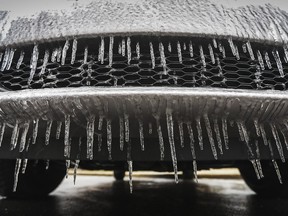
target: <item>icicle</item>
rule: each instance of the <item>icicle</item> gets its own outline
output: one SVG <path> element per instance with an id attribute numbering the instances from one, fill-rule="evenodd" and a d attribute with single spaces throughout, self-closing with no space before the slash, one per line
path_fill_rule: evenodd
<path id="1" fill-rule="evenodd" d="M 161 64 L 163 68 L 163 71 L 164 75 L 167 75 L 167 69 L 166 60 L 164 47 L 161 41 L 159 44 L 159 50 L 160 54 Z"/>
<path id="2" fill-rule="evenodd" d="M 208 44 L 208 47 L 209 51 L 212 64 L 215 64 L 215 58 L 213 49 L 211 45 L 212 44 Z"/>
<path id="3" fill-rule="evenodd" d="M 14 181 L 13 188 L 13 192 L 16 192 L 17 187 L 18 183 L 20 169 L 21 167 L 22 159 L 17 159 L 16 161 L 14 175 Z"/>
<path id="4" fill-rule="evenodd" d="M 288 63 L 288 45 L 287 44 L 283 46 L 284 54 L 285 54 L 285 58 L 284 58 L 286 63 Z"/>
<path id="5" fill-rule="evenodd" d="M 163 160 L 165 156 L 164 152 L 165 153 L 164 141 L 163 137 L 162 130 L 159 117 L 160 116 L 156 116 L 155 118 L 156 120 L 156 124 L 158 136 L 160 149 L 160 159 Z"/>
<path id="6" fill-rule="evenodd" d="M 88 54 L 88 46 L 86 46 L 84 52 L 83 64 L 87 64 Z"/>
<path id="7" fill-rule="evenodd" d="M 28 79 L 28 85 L 30 85 L 32 81 L 36 71 L 37 67 L 38 58 L 39 54 L 38 46 L 36 43 L 34 46 L 32 55 L 30 69 L 31 67 L 30 75 Z"/>
<path id="8" fill-rule="evenodd" d="M 225 47 L 221 45 L 223 44 L 219 43 L 219 50 L 222 54 L 222 57 L 225 58 L 226 58 L 226 54 Z"/>
<path id="9" fill-rule="evenodd" d="M 227 150 L 229 150 L 229 140 L 228 133 L 227 124 L 227 120 L 226 118 L 222 118 L 222 130 L 224 141 L 226 151 Z"/>
<path id="10" fill-rule="evenodd" d="M 152 69 L 156 68 L 155 67 L 155 59 L 154 50 L 152 42 L 149 43 L 150 49 L 150 53 L 152 65 Z"/>
<path id="11" fill-rule="evenodd" d="M 254 62 L 255 58 L 254 54 L 250 41 L 247 41 L 246 44 L 248 50 L 251 60 L 253 60 Z"/>
<path id="12" fill-rule="evenodd" d="M 65 123 L 64 138 L 64 157 L 68 158 L 69 156 L 70 158 L 70 139 L 69 141 L 70 137 L 70 115 L 65 115 Z"/>
<path id="13" fill-rule="evenodd" d="M 2 51 L 1 53 L 0 51 L 0 63 L 1 63 L 3 55 Z"/>
<path id="14" fill-rule="evenodd" d="M 100 114 L 99 119 L 98 126 L 98 130 L 101 131 L 103 126 L 104 115 L 102 114 Z"/>
<path id="15" fill-rule="evenodd" d="M 268 145 L 270 152 L 270 153 L 272 160 L 271 160 L 275 170 L 280 184 L 282 184 L 282 179 L 280 171 L 277 163 L 274 158 L 274 155 L 271 143 L 270 144 L 270 140 L 268 141 Z"/>
<path id="16" fill-rule="evenodd" d="M 202 63 L 204 68 L 206 68 L 205 54 L 204 56 L 204 54 L 202 44 L 201 46 L 200 44 L 199 49 L 201 60 Z"/>
<path id="17" fill-rule="evenodd" d="M 203 116 L 207 132 L 211 148 L 213 156 L 214 156 L 215 160 L 219 159 L 218 158 L 217 151 L 216 149 L 214 140 L 211 126 L 208 115 L 206 114 L 203 115 Z"/>
<path id="18" fill-rule="evenodd" d="M 235 45 L 235 56 L 237 60 L 240 60 L 240 56 L 237 45 Z"/>
<path id="19" fill-rule="evenodd" d="M 99 54 L 98 59 L 101 63 L 102 64 L 104 64 L 104 60 L 105 48 L 105 44 L 104 37 L 101 37 L 101 42 L 99 50 Z"/>
<path id="20" fill-rule="evenodd" d="M 19 152 L 23 152 L 25 148 L 26 143 L 26 139 L 30 124 L 30 121 L 26 121 L 24 124 L 24 128 L 22 134 L 20 142 Z"/>
<path id="21" fill-rule="evenodd" d="M 62 47 L 59 47 L 57 51 L 57 62 L 60 62 L 61 61 Z"/>
<path id="22" fill-rule="evenodd" d="M 186 51 L 187 49 L 186 43 L 184 41 L 183 46 L 183 50 Z"/>
<path id="23" fill-rule="evenodd" d="M 140 47 L 139 42 L 137 42 L 136 47 L 136 51 L 137 59 L 140 59 Z"/>
<path id="24" fill-rule="evenodd" d="M 4 71 L 7 65 L 9 59 L 10 53 L 11 48 L 10 50 L 10 48 L 6 48 L 3 59 L 1 69 L 1 71 Z"/>
<path id="25" fill-rule="evenodd" d="M 51 56 L 51 62 L 54 63 L 56 62 L 57 55 L 58 51 L 58 49 L 54 48 Z"/>
<path id="26" fill-rule="evenodd" d="M 28 152 L 31 142 L 31 137 L 29 137 L 28 140 L 25 151 Z"/>
<path id="27" fill-rule="evenodd" d="M 129 142 L 130 136 L 129 121 L 129 115 L 126 113 L 124 113 L 124 121 L 125 135 L 125 141 L 128 142 Z"/>
<path id="28" fill-rule="evenodd" d="M 174 126 L 172 114 L 172 110 L 170 108 L 166 108 L 166 116 L 167 126 L 168 136 L 170 147 L 171 155 L 173 163 L 173 167 L 175 176 L 175 182 L 178 183 L 178 176 L 177 159 L 175 146 L 174 135 Z"/>
<path id="29" fill-rule="evenodd" d="M 241 141 L 245 141 L 246 144 L 249 144 L 249 138 L 247 130 L 245 124 L 244 126 L 244 122 L 239 120 L 240 121 L 235 122 L 237 123 L 238 130 L 240 137 Z"/>
<path id="30" fill-rule="evenodd" d="M 72 66 L 75 62 L 77 49 L 77 45 L 78 43 L 76 38 L 74 38 L 72 46 L 72 51 L 71 60 L 71 64 Z"/>
<path id="31" fill-rule="evenodd" d="M 97 134 L 98 148 L 98 152 L 101 152 L 102 148 L 102 134 Z"/>
<path id="32" fill-rule="evenodd" d="M 52 120 L 48 120 L 47 123 L 45 137 L 45 145 L 49 145 L 49 143 L 51 131 L 53 121 Z"/>
<path id="33" fill-rule="evenodd" d="M 109 49 L 109 67 L 112 67 L 113 61 L 113 51 L 114 41 L 114 37 L 112 36 L 110 36 Z"/>
<path id="34" fill-rule="evenodd" d="M 244 53 L 247 53 L 247 47 L 245 42 L 244 44 L 243 42 L 242 47 Z"/>
<path id="35" fill-rule="evenodd" d="M 255 120 L 252 122 L 254 122 L 254 126 L 256 131 L 256 134 L 259 138 L 261 135 L 261 133 L 259 123 L 257 119 L 253 119 Z"/>
<path id="36" fill-rule="evenodd" d="M 220 60 L 218 56 L 216 58 L 217 64 L 218 70 L 219 68 L 219 74 L 218 72 L 217 76 L 222 77 L 223 77 L 223 70 L 222 69 Z"/>
<path id="37" fill-rule="evenodd" d="M 256 162 L 256 160 L 255 159 L 251 159 L 250 162 L 252 163 L 257 179 L 260 180 L 261 178 Z"/>
<path id="38" fill-rule="evenodd" d="M 122 117 L 120 117 L 119 120 L 119 135 L 120 139 L 119 137 L 120 141 L 120 150 L 123 151 L 124 147 L 124 121 Z"/>
<path id="39" fill-rule="evenodd" d="M 261 178 L 265 177 L 264 176 L 261 163 L 260 158 L 260 151 L 257 139 L 255 143 L 256 151 L 256 165 L 257 165 L 260 177 Z"/>
<path id="40" fill-rule="evenodd" d="M 22 167 L 21 172 L 23 174 L 25 174 L 27 168 L 28 160 L 29 159 L 24 159 L 22 163 Z"/>
<path id="41" fill-rule="evenodd" d="M 10 70 L 13 60 L 13 59 L 16 49 L 12 48 L 11 47 L 10 52 L 7 64 L 6 70 Z"/>
<path id="42" fill-rule="evenodd" d="M 281 133 L 284 139 L 284 141 L 287 151 L 288 149 L 288 141 L 286 131 L 285 133 L 282 129 L 281 132 Z"/>
<path id="43" fill-rule="evenodd" d="M 120 42 L 118 44 L 118 54 L 121 54 L 122 52 L 122 46 Z"/>
<path id="44" fill-rule="evenodd" d="M 19 123 L 17 119 L 16 120 L 15 125 L 12 132 L 10 145 L 10 149 L 12 150 L 16 147 L 17 141 L 17 131 L 19 134 Z"/>
<path id="45" fill-rule="evenodd" d="M 273 49 L 272 54 L 276 62 L 278 70 L 279 70 L 279 73 L 281 77 L 284 77 L 284 73 L 282 64 L 279 54 L 278 50 L 274 50 Z"/>
<path id="46" fill-rule="evenodd" d="M 218 119 L 216 118 L 213 119 L 214 127 L 214 131 L 216 135 L 216 139 L 218 144 L 218 147 L 220 151 L 220 154 L 223 154 L 223 149 L 222 144 L 220 131 L 218 123 Z"/>
<path id="47" fill-rule="evenodd" d="M 258 50 L 257 51 L 257 56 L 259 64 L 260 64 L 261 70 L 265 70 L 265 67 L 261 52 Z"/>
<path id="48" fill-rule="evenodd" d="M 132 52 L 131 51 L 131 41 L 130 37 L 127 37 L 127 51 L 128 65 L 130 65 Z"/>
<path id="49" fill-rule="evenodd" d="M 268 138 L 267 140 L 265 129 L 263 124 L 260 124 L 259 128 L 260 126 L 260 129 L 261 135 L 265 146 L 269 145 L 268 144 Z"/>
<path id="50" fill-rule="evenodd" d="M 4 135 L 6 126 L 6 123 L 4 123 L 1 125 L 0 136 L 0 147 L 1 147 Z"/>
<path id="51" fill-rule="evenodd" d="M 50 53 L 49 54 L 49 50 L 45 50 L 45 52 L 42 66 L 41 70 L 39 74 L 39 76 L 43 75 L 45 72 L 48 62 Z"/>
<path id="52" fill-rule="evenodd" d="M 182 55 L 181 46 L 179 41 L 177 41 L 177 50 L 179 62 L 180 63 L 182 64 Z"/>
<path id="53" fill-rule="evenodd" d="M 273 159 L 272 158 L 272 162 L 275 170 L 280 184 L 283 184 L 281 175 L 277 162 Z"/>
<path id="54" fill-rule="evenodd" d="M 168 50 L 171 54 L 172 50 L 171 43 L 169 41 L 168 46 Z"/>
<path id="55" fill-rule="evenodd" d="M 200 117 L 197 117 L 196 120 L 196 126 L 198 137 L 199 146 L 202 151 L 204 148 L 203 140 L 202 129 L 201 124 Z"/>
<path id="56" fill-rule="evenodd" d="M 191 40 L 189 43 L 189 49 L 190 57 L 192 58 L 194 55 L 193 46 Z"/>
<path id="57" fill-rule="evenodd" d="M 87 122 L 87 129 L 86 127 L 87 135 L 87 159 L 88 159 L 92 160 L 93 158 L 94 152 L 93 154 L 94 144 L 94 135 L 95 121 L 95 117 L 96 116 L 92 115 L 88 117 Z"/>
<path id="58" fill-rule="evenodd" d="M 230 46 L 233 56 L 236 56 L 236 51 L 235 46 L 231 37 L 229 37 L 228 40 L 228 42 Z"/>
<path id="59" fill-rule="evenodd" d="M 153 129 L 152 124 L 150 121 L 148 125 L 149 129 L 148 132 L 149 130 L 149 134 L 152 134 L 153 133 Z"/>
<path id="60" fill-rule="evenodd" d="M 111 160 L 112 160 L 112 129 L 111 120 L 109 119 L 107 119 L 107 146 L 109 155 L 108 159 Z"/>
<path id="61" fill-rule="evenodd" d="M 269 69 L 272 69 L 272 67 L 269 56 L 268 52 L 265 52 L 265 60 L 267 65 Z"/>
<path id="62" fill-rule="evenodd" d="M 33 121 L 33 131 L 32 140 L 32 144 L 35 144 L 36 142 L 37 137 L 38 133 L 38 131 L 39 119 L 37 119 Z"/>
<path id="63" fill-rule="evenodd" d="M 122 56 L 125 56 L 126 50 L 125 44 L 125 40 L 123 37 L 122 41 L 122 45 L 121 50 Z"/>
<path id="64" fill-rule="evenodd" d="M 70 166 L 71 166 L 71 161 L 70 160 L 66 160 L 66 178 L 68 178 L 68 174 Z"/>
<path id="65" fill-rule="evenodd" d="M 271 123 L 270 124 L 271 130 L 276 144 L 281 160 L 284 164 L 285 160 L 285 158 L 283 150 L 281 143 L 281 141 L 277 130 L 275 125 Z"/>
<path id="66" fill-rule="evenodd" d="M 213 38 L 213 45 L 215 49 L 218 47 L 217 42 L 215 38 Z"/>
<path id="67" fill-rule="evenodd" d="M 73 180 L 74 186 L 76 182 L 77 172 L 77 171 L 79 167 L 80 160 L 76 160 L 75 162 L 74 171 L 73 178 L 74 176 Z"/>
<path id="68" fill-rule="evenodd" d="M 66 40 L 65 44 L 62 50 L 62 58 L 61 65 L 64 65 L 65 64 L 67 52 L 70 46 L 69 40 Z"/>
<path id="69" fill-rule="evenodd" d="M 180 141 L 180 145 L 183 149 L 184 147 L 184 135 L 183 126 L 183 122 L 178 122 L 179 133 Z"/>
<path id="70" fill-rule="evenodd" d="M 139 135 L 141 150 L 144 151 L 145 149 L 144 134 L 144 130 L 143 121 L 139 119 L 138 118 L 139 130 Z"/>
<path id="71" fill-rule="evenodd" d="M 22 50 L 20 53 L 20 56 L 17 63 L 16 68 L 17 69 L 19 69 L 22 64 L 25 54 L 24 50 L 23 52 Z"/>
<path id="72" fill-rule="evenodd" d="M 50 165 L 50 160 L 46 160 L 46 163 L 45 170 L 48 170 Z"/>
<path id="73" fill-rule="evenodd" d="M 62 125 L 62 122 L 61 121 L 57 121 L 56 135 L 56 139 L 59 139 L 60 137 Z"/>
<path id="74" fill-rule="evenodd" d="M 196 183 L 197 181 L 198 183 L 197 171 L 197 167 L 196 156 L 194 143 L 195 143 L 194 135 L 191 123 L 188 123 L 187 126 L 188 131 L 190 139 L 190 146 L 193 162 L 193 170 Z"/>
<path id="75" fill-rule="evenodd" d="M 127 161 L 128 165 L 129 175 L 129 180 L 130 192 L 132 195 L 133 191 L 133 181 L 132 177 L 133 173 L 133 162 L 131 161 Z"/>

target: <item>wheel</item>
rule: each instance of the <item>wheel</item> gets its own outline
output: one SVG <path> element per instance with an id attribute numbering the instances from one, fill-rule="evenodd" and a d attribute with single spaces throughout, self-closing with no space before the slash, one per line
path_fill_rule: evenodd
<path id="1" fill-rule="evenodd" d="M 183 170 L 182 174 L 182 178 L 185 180 L 191 180 L 195 177 L 194 176 L 193 170 Z"/>
<path id="2" fill-rule="evenodd" d="M 278 166 L 281 174 L 282 184 L 280 183 L 276 173 L 276 171 L 271 161 L 261 161 L 262 168 L 264 176 L 265 177 L 258 180 L 253 167 L 251 163 L 247 161 L 243 162 L 240 163 L 238 167 L 241 174 L 241 175 L 248 186 L 255 192 L 259 195 L 262 196 L 284 197 L 288 197 L 287 192 L 288 194 L 288 164 L 286 163 L 282 163 L 281 161 L 277 161 Z"/>
<path id="3" fill-rule="evenodd" d="M 114 170 L 114 178 L 119 181 L 122 181 L 124 179 L 125 175 L 125 171 L 123 170 Z"/>
<path id="4" fill-rule="evenodd" d="M 46 170 L 46 161 L 28 161 L 26 171 L 23 175 L 20 169 L 17 187 L 16 192 L 13 192 L 14 176 L 16 160 L 0 160 L 0 195 L 8 197 L 33 197 L 46 196 L 56 188 L 61 183 L 63 179 L 66 174 L 66 166 L 64 162 L 60 161 L 50 161 L 49 168 L 48 166 Z"/>

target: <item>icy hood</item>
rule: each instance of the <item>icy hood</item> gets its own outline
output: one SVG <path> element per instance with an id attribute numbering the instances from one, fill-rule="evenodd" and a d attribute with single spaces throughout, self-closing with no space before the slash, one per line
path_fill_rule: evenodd
<path id="1" fill-rule="evenodd" d="M 216 37 L 225 37 L 228 35 L 241 39 L 247 39 L 272 43 L 288 43 L 288 37 L 287 32 L 288 26 L 288 2 L 285 0 L 277 0 L 270 4 L 268 0 L 263 1 L 257 0 L 252 3 L 245 0 L 240 1 L 214 0 L 192 0 L 180 1 L 168 0 L 164 1 L 156 0 L 120 0 L 111 1 L 107 0 L 81 0 L 77 1 L 67 0 L 44 0 L 40 2 L 36 0 L 19 1 L 15 0 L 1 0 L 0 23 L 0 27 L 2 30 L 0 34 L 0 46 L 4 46 L 22 43 L 31 43 L 36 41 L 55 40 L 71 37 L 79 36 L 116 35 L 146 34 L 161 35 L 186 35 L 200 36 L 204 35 Z"/>

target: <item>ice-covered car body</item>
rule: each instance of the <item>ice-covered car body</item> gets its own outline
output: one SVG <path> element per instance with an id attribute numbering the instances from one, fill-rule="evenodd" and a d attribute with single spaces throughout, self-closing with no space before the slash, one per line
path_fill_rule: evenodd
<path id="1" fill-rule="evenodd" d="M 288 7 L 286 1 L 248 3 L 244 1 L 155 1 L 151 0 L 139 1 L 62 1 L 55 3 L 48 1 L 48 5 L 31 1 L 23 5 L 27 10 L 9 3 L 3 4 L 7 9 L 0 12 L 0 25 L 1 69 L 0 84 L 3 91 L 0 95 L 2 148 L 0 152 L 0 158 L 88 160 L 116 166 L 117 162 L 128 161 L 131 170 L 132 161 L 147 162 L 171 161 L 177 174 L 177 162 L 187 162 L 180 166 L 196 169 L 196 162 L 217 160 L 224 163 L 246 159 L 251 161 L 260 176 L 261 172 L 260 159 L 280 159 L 285 162 L 287 125 L 287 87 L 288 33 Z"/>

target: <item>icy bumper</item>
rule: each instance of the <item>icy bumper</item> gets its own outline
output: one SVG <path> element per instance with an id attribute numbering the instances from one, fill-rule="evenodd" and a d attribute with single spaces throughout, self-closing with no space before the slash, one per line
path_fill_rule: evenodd
<path id="1" fill-rule="evenodd" d="M 0 158 L 14 158 L 24 154 L 25 157 L 58 159 L 67 158 L 74 159 L 78 158 L 100 160 L 127 160 L 127 151 L 132 151 L 133 160 L 171 160 L 171 153 L 176 152 L 179 160 L 194 160 L 197 152 L 198 160 L 216 159 L 231 160 L 254 158 L 259 154 L 258 149 L 261 144 L 262 159 L 271 157 L 268 149 L 277 151 L 274 156 L 284 160 L 284 144 L 287 148 L 286 140 L 288 115 L 287 111 L 288 101 L 287 92 L 271 91 L 253 91 L 206 88 L 184 88 L 138 87 L 116 88 L 83 87 L 75 88 L 28 90 L 0 93 L 1 123 L 1 136 L 4 136 Z M 240 142 L 244 145 L 234 144 Z M 255 146 L 255 142 L 260 144 Z"/>

